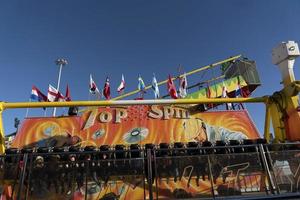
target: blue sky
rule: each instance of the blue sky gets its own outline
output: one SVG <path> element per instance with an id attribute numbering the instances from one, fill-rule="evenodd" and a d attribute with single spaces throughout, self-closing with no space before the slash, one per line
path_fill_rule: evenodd
<path id="1" fill-rule="evenodd" d="M 109 76 L 111 80 L 112 96 L 117 96 L 116 90 L 123 72 L 127 85 L 127 91 L 136 90 L 138 74 L 142 76 L 146 84 L 150 83 L 153 72 L 159 81 L 167 78 L 168 74 L 178 74 L 177 68 L 180 63 L 187 72 L 197 67 L 206 65 L 233 55 L 242 54 L 256 61 L 262 84 L 252 96 L 260 96 L 270 94 L 281 89 L 279 69 L 271 63 L 271 49 L 282 41 L 293 40 L 300 42 L 300 1 L 294 0 L 287 1 L 283 0 L 248 0 L 242 1 L 236 0 L 218 1 L 214 0 L 200 1 L 196 0 L 134 1 L 95 1 L 60 0 L 42 1 L 37 0 L 19 1 L 0 1 L 0 63 L 1 69 L 0 100 L 9 102 L 28 101 L 32 85 L 36 86 L 46 93 L 49 83 L 56 86 L 58 69 L 54 62 L 58 57 L 66 57 L 70 64 L 63 69 L 61 87 L 63 93 L 68 82 L 73 100 L 86 100 L 90 97 L 88 92 L 89 74 L 93 74 L 99 88 L 104 85 L 105 77 Z M 26 110 L 8 110 L 4 112 L 4 124 L 6 133 L 14 132 L 13 121 L 14 117 L 24 118 Z M 264 105 L 246 105 L 259 130 L 263 131 Z M 202 75 L 198 74 L 187 78 L 190 84 L 203 81 Z M 295 71 L 296 76 L 299 80 L 299 61 L 296 60 Z M 29 114 L 43 114 L 42 109 L 34 111 L 30 110 Z M 152 98 L 152 93 L 148 92 L 147 98 Z M 160 90 L 165 91 L 163 86 Z"/>

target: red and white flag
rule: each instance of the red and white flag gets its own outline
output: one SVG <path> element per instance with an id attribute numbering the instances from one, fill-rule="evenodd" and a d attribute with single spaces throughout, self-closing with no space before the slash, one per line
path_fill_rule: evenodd
<path id="1" fill-rule="evenodd" d="M 109 79 L 107 76 L 106 81 L 104 85 L 103 94 L 104 96 L 107 100 L 111 98 L 110 93 L 110 86 Z"/>
<path id="2" fill-rule="evenodd" d="M 206 95 L 206 97 L 209 98 L 211 98 L 211 91 L 209 86 L 207 82 Z M 214 104 L 211 103 L 207 104 L 208 109 L 213 107 L 213 105 Z"/>
<path id="3" fill-rule="evenodd" d="M 90 75 L 90 79 L 89 90 L 91 94 L 96 94 L 96 93 L 100 94 L 99 90 L 96 84 L 93 79 L 91 73 Z"/>
<path id="4" fill-rule="evenodd" d="M 33 100 L 41 102 L 44 101 L 44 102 L 47 101 L 47 96 L 42 93 L 37 87 L 33 86 L 32 85 L 32 90 L 31 94 L 30 99 Z"/>
<path id="5" fill-rule="evenodd" d="M 123 74 L 122 75 L 121 82 L 118 88 L 117 89 L 117 90 L 120 94 L 125 88 L 125 82 Z"/>
<path id="6" fill-rule="evenodd" d="M 223 81 L 222 92 L 222 98 L 228 98 L 227 92 L 228 93 L 226 85 L 225 85 Z M 226 109 L 228 110 L 232 110 L 232 103 L 226 103 Z"/>
<path id="7" fill-rule="evenodd" d="M 70 90 L 68 84 L 67 85 L 65 97 L 65 101 L 71 101 Z"/>
<path id="8" fill-rule="evenodd" d="M 171 77 L 171 76 L 170 74 L 168 80 L 167 84 L 168 92 L 170 96 L 174 99 L 177 99 L 178 97 L 178 96 L 177 92 L 176 87 Z"/>
<path id="9" fill-rule="evenodd" d="M 64 96 L 54 87 L 50 84 L 49 83 L 48 93 L 47 95 L 48 101 L 52 102 L 57 101 L 64 101 Z"/>
<path id="10" fill-rule="evenodd" d="M 187 95 L 187 80 L 185 72 L 183 76 L 183 77 L 180 78 L 180 84 L 179 91 L 179 95 L 181 98 L 185 98 Z"/>

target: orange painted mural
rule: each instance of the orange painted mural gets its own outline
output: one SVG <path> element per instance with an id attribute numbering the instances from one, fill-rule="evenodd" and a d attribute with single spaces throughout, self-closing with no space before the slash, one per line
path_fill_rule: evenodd
<path id="1" fill-rule="evenodd" d="M 202 113 L 190 114 L 186 107 L 147 105 L 145 106 L 111 107 L 102 107 L 87 110 L 79 116 L 28 118 L 24 120 L 12 144 L 14 148 L 31 147 L 68 146 L 75 145 L 84 147 L 89 146 L 113 145 L 122 144 L 126 146 L 132 144 L 151 144 L 200 141 L 237 140 L 258 138 L 259 134 L 246 110 L 232 111 L 214 111 Z M 73 162 L 80 167 L 80 160 L 74 161 L 71 157 L 66 160 L 57 162 L 57 175 L 53 183 L 60 186 L 50 188 L 42 185 L 43 181 L 39 181 L 37 186 L 35 186 L 34 175 L 32 175 L 33 182 L 31 187 L 42 187 L 26 194 L 30 194 L 30 199 L 38 199 L 47 197 L 47 199 L 107 199 L 112 198 L 128 200 L 149 198 L 149 186 L 152 185 L 152 194 L 160 199 L 201 197 L 211 197 L 213 189 L 215 194 L 222 194 L 222 188 L 235 188 L 247 190 L 247 186 L 255 187 L 257 191 L 260 191 L 262 176 L 257 168 L 258 157 L 254 152 L 254 155 L 227 157 L 231 155 L 194 156 L 157 158 L 155 165 L 156 170 L 152 169 L 154 179 L 152 183 L 148 183 L 147 176 L 147 169 L 144 163 L 144 158 L 138 158 L 134 160 L 125 160 L 121 163 L 114 160 L 94 160 L 91 172 L 81 172 L 76 168 L 74 177 L 70 179 L 70 172 L 62 170 L 67 166 L 71 167 Z M 251 164 L 256 167 L 253 173 L 240 175 L 239 173 L 251 168 Z M 53 163 L 47 164 L 51 159 L 58 160 L 57 156 L 44 161 L 44 166 L 53 165 Z M 40 174 L 48 174 L 49 167 L 43 167 L 45 171 Z M 213 167 L 209 177 L 208 163 Z"/>
<path id="2" fill-rule="evenodd" d="M 151 106 L 139 106 L 119 107 L 99 108 L 86 111 L 80 116 L 61 117 L 31 118 L 25 119 L 15 139 L 12 144 L 12 147 L 35 146 L 65 146 L 77 143 L 83 146 L 97 146 L 105 144 L 112 145 L 119 144 L 123 144 L 127 145 L 135 143 L 142 144 L 150 143 L 157 144 L 164 142 L 168 143 L 198 141 L 208 140 L 212 142 L 219 140 L 240 140 L 248 138 L 258 138 L 259 134 L 252 122 L 246 110 L 236 111 L 216 111 L 200 113 L 190 115 L 188 110 L 183 107 L 167 106 L 159 106 L 153 105 Z"/>

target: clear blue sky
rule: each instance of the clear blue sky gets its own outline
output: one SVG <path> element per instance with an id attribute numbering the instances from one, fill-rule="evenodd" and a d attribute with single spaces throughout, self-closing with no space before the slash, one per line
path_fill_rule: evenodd
<path id="1" fill-rule="evenodd" d="M 254 92 L 253 96 L 260 96 L 270 94 L 282 88 L 279 83 L 281 79 L 279 71 L 271 62 L 271 49 L 282 41 L 293 40 L 300 42 L 300 1 L 296 0 L 246 0 L 242 1 L 236 0 L 219 1 L 211 0 L 204 1 L 192 0 L 137 1 L 59 0 L 43 1 L 38 0 L 16 1 L 0 1 L 0 63 L 1 69 L 0 100 L 9 102 L 28 101 L 32 85 L 37 85 L 45 94 L 50 83 L 56 86 L 57 81 L 58 67 L 53 63 L 57 57 L 66 57 L 70 64 L 63 69 L 61 86 L 63 94 L 68 82 L 73 100 L 88 100 L 88 92 L 89 74 L 92 73 L 99 87 L 103 86 L 106 75 L 110 77 L 114 97 L 123 72 L 127 85 L 127 92 L 137 88 L 137 78 L 140 73 L 147 85 L 151 82 L 152 73 L 156 73 L 157 80 L 165 80 L 169 74 L 177 74 L 177 65 L 182 64 L 186 72 L 199 66 L 203 66 L 233 55 L 242 54 L 256 61 L 262 82 L 262 86 Z M 26 110 L 4 111 L 4 122 L 6 134 L 14 131 L 13 122 L 14 117 L 24 118 Z M 260 131 L 263 131 L 264 107 L 255 105 L 248 108 Z M 202 81 L 201 74 L 192 76 L 187 80 L 190 84 Z M 295 70 L 296 77 L 300 79 L 299 59 L 296 63 Z M 29 111 L 29 114 L 37 112 L 42 115 L 41 109 L 36 111 Z M 147 98 L 153 97 L 149 93 Z"/>

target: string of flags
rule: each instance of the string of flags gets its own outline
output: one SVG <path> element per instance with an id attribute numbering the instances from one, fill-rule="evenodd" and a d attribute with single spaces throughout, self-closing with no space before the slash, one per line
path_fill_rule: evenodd
<path id="1" fill-rule="evenodd" d="M 30 100 L 34 101 L 43 102 L 69 101 L 71 101 L 71 98 L 69 85 L 67 85 L 65 95 L 64 95 L 53 86 L 49 83 L 48 91 L 47 95 L 43 94 L 36 86 L 32 86 L 32 92 L 31 90 Z M 177 93 L 176 86 L 171 75 L 168 76 L 167 85 L 168 94 L 169 94 L 171 98 L 176 99 L 180 98 L 184 98 L 188 95 L 187 90 L 188 86 L 187 80 L 185 72 L 182 76 L 178 77 L 179 81 L 179 88 Z M 111 92 L 109 78 L 107 76 L 102 90 L 99 90 L 91 74 L 90 75 L 89 90 L 90 94 L 94 95 L 98 95 L 99 99 L 103 97 L 108 100 L 111 99 Z M 151 87 L 153 91 L 154 97 L 156 99 L 160 98 L 160 92 L 156 78 L 154 73 L 151 84 Z M 248 97 L 250 92 L 243 90 L 241 86 L 239 76 L 237 80 L 238 81 L 234 96 Z M 139 74 L 138 79 L 138 89 L 141 95 L 138 99 L 143 99 L 143 94 L 146 93 L 146 87 L 144 82 L 141 76 Z M 122 74 L 120 83 L 117 89 L 117 93 L 121 94 L 124 92 L 126 85 L 125 79 L 123 74 Z M 228 98 L 228 90 L 223 81 L 222 86 L 222 93 L 221 98 Z M 206 97 L 211 99 L 211 88 L 207 82 L 206 91 Z M 230 103 L 226 103 L 227 110 L 233 109 L 233 105 Z M 210 104 L 205 105 L 206 109 L 214 107 L 213 103 L 208 103 Z"/>

